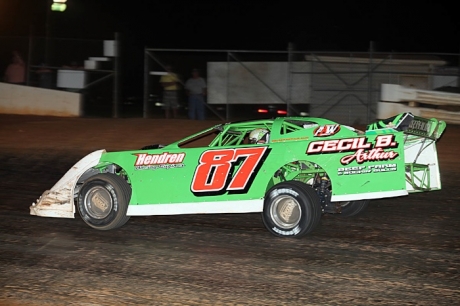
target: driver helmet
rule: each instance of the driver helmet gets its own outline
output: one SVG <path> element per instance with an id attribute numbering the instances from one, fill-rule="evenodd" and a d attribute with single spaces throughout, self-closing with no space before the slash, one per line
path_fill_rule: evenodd
<path id="1" fill-rule="evenodd" d="M 269 141 L 269 132 L 267 129 L 260 128 L 253 130 L 249 135 L 249 140 L 251 144 L 266 143 Z"/>

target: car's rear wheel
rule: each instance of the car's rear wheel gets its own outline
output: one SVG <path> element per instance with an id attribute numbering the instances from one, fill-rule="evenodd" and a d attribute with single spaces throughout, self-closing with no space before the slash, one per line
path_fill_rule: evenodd
<path id="1" fill-rule="evenodd" d="M 313 231 L 319 224 L 322 212 L 319 198 L 315 191 L 310 186 L 298 181 L 289 181 L 280 183 L 272 187 L 266 194 L 264 202 L 264 209 L 262 214 L 264 223 L 266 227 L 273 235 L 281 237 L 294 237 L 299 238 Z"/>
<path id="2" fill-rule="evenodd" d="M 341 212 L 338 216 L 349 217 L 357 215 L 362 212 L 368 207 L 369 201 L 370 200 L 358 200 L 360 201 L 355 201 L 341 202 Z"/>
<path id="3" fill-rule="evenodd" d="M 106 173 L 93 175 L 85 182 L 80 189 L 78 197 L 78 209 L 81 216 L 85 223 L 94 228 L 100 230 L 108 230 L 120 227 L 126 223 L 130 218 L 126 214 L 131 195 L 131 187 L 124 179 L 114 174 Z"/>

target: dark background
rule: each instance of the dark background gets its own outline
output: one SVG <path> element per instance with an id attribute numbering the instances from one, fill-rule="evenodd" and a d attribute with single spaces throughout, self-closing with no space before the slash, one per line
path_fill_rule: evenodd
<path id="1" fill-rule="evenodd" d="M 309 2 L 287 1 L 146 1 L 78 0 L 68 0 L 66 12 L 51 12 L 51 37 L 107 39 L 112 37 L 114 32 L 121 32 L 130 41 L 130 45 L 135 48 L 182 48 L 258 50 L 285 50 L 288 42 L 292 42 L 301 50 L 327 50 L 366 51 L 370 41 L 375 41 L 381 51 L 416 52 L 458 52 L 460 47 L 458 20 L 458 11 L 451 2 L 445 1 L 325 1 Z M 0 0 L 0 35 L 29 35 L 31 25 L 37 35 L 45 35 L 46 15 L 48 11 L 48 0 Z"/>
<path id="2" fill-rule="evenodd" d="M 209 50 L 239 50 L 286 51 L 290 42 L 299 51 L 340 51 L 367 52 L 371 43 L 377 52 L 434 53 L 443 54 L 460 52 L 458 11 L 451 2 L 445 1 L 302 1 L 179 1 L 175 0 L 161 1 L 67 0 L 66 12 L 51 12 L 50 7 L 51 0 L 0 0 L 0 36 L 45 37 L 47 32 L 51 38 L 113 40 L 115 33 L 119 33 L 122 45 L 123 94 L 142 96 L 143 80 L 144 48 L 198 49 Z M 11 50 L 0 50 L 4 53 Z"/>

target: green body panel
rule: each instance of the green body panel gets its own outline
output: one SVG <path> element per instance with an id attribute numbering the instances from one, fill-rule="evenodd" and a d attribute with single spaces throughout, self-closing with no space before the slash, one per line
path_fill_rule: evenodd
<path id="1" fill-rule="evenodd" d="M 104 153 L 97 168 L 103 169 L 107 164 L 114 164 L 122 168 L 132 187 L 131 205 L 251 200 L 263 198 L 267 189 L 282 180 L 296 179 L 306 181 L 312 178 L 314 173 L 327 174 L 332 184 L 332 195 L 355 195 L 358 200 L 360 194 L 399 191 L 406 189 L 404 145 L 406 133 L 388 127 L 383 123 L 374 123 L 364 132 L 321 118 L 297 118 L 288 117 L 269 120 L 259 120 L 230 123 L 214 127 L 159 149 L 139 150 Z M 265 128 L 270 130 L 270 140 L 268 144 L 250 144 L 244 141 L 244 136 L 255 128 Z M 195 147 L 181 146 L 190 140 L 213 131 L 217 132 L 206 144 Z"/>
<path id="2" fill-rule="evenodd" d="M 346 165 L 340 164 L 340 158 L 349 155 L 349 153 L 340 153 L 331 158 L 335 165 L 326 170 L 333 184 L 332 189 L 334 195 L 342 195 L 362 193 L 379 192 L 402 190 L 406 190 L 404 171 L 405 171 L 404 152 L 403 133 L 396 133 L 394 141 L 398 146 L 385 151 L 391 151 L 397 153 L 397 157 L 390 160 L 371 161 L 357 162 L 355 158 L 350 164 Z M 366 135 L 367 142 L 375 145 L 378 135 Z"/>
<path id="3" fill-rule="evenodd" d="M 224 201 L 254 199 L 261 197 L 260 190 L 264 189 L 267 184 L 267 177 L 263 175 L 258 174 L 247 193 L 238 193 L 232 194 L 219 192 L 215 192 L 210 195 L 202 194 L 197 195 L 192 192 L 191 187 L 196 168 L 198 165 L 200 157 L 204 150 L 200 148 L 181 149 L 180 148 L 167 150 L 167 152 L 171 154 L 186 152 L 182 167 L 172 168 L 168 169 L 164 168 L 158 168 L 154 170 L 136 170 L 133 166 L 136 160 L 136 154 L 140 151 L 134 151 L 119 153 L 110 153 L 104 154 L 101 160 L 110 161 L 120 166 L 127 171 L 135 198 L 132 198 L 131 204 L 181 203 L 214 201 Z M 162 153 L 164 150 L 149 150 L 148 154 Z"/>
<path id="4" fill-rule="evenodd" d="M 404 155 L 403 132 L 393 132 L 394 142 L 398 144 L 391 151 L 397 153 L 397 157 L 391 160 L 373 161 L 367 161 L 360 163 L 355 159 L 345 166 L 341 162 L 342 158 L 352 155 L 355 152 L 336 152 L 324 154 L 304 154 L 305 149 L 310 141 L 302 143 L 296 142 L 283 144 L 282 150 L 285 152 L 284 161 L 292 161 L 296 160 L 312 162 L 321 167 L 328 175 L 332 183 L 332 187 L 333 195 L 343 195 L 374 192 L 405 190 L 404 161 Z M 327 140 L 336 140 L 352 138 L 361 138 L 365 139 L 367 143 L 374 145 L 380 133 L 371 133 L 371 135 L 359 136 L 349 131 L 342 133 L 338 133 Z"/>

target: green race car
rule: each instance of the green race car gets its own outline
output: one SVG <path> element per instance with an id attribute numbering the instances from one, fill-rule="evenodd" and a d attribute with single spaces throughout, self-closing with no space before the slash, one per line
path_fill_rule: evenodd
<path id="1" fill-rule="evenodd" d="M 279 237 L 300 237 L 314 230 L 323 214 L 356 215 L 366 208 L 370 199 L 404 196 L 412 192 L 439 190 L 441 186 L 436 145 L 446 126 L 445 122 L 402 113 L 394 117 L 372 123 L 363 131 L 322 118 L 292 117 L 234 122 L 217 125 L 168 145 L 151 145 L 138 150 L 116 152 L 96 151 L 86 156 L 71 168 L 51 189 L 46 191 L 30 208 L 30 213 L 37 216 L 73 218 L 76 210 L 87 224 L 95 229 L 106 230 L 117 228 L 125 224 L 131 216 L 137 216 L 212 213 L 262 213 L 262 220 L 269 232 Z"/>

